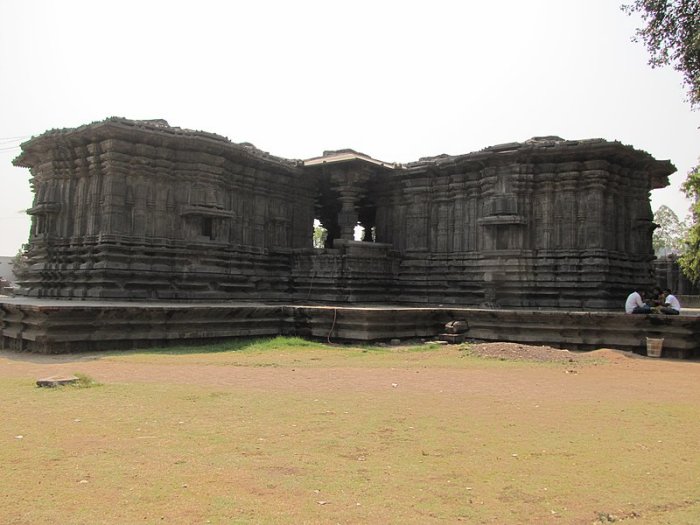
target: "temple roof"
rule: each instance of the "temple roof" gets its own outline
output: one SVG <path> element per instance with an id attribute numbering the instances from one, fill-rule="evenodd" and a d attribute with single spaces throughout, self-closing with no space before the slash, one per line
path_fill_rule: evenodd
<path id="1" fill-rule="evenodd" d="M 390 163 L 375 159 L 363 153 L 350 149 L 342 149 L 338 150 L 324 151 L 323 156 L 311 158 L 303 161 L 303 166 L 312 166 L 332 164 L 342 163 L 357 162 L 366 163 L 390 169 L 396 169 L 402 166 L 396 163 Z"/>
<path id="2" fill-rule="evenodd" d="M 193 144 L 197 149 L 208 153 L 253 158 L 289 167 L 297 167 L 300 161 L 277 157 L 257 148 L 249 142 L 235 143 L 226 137 L 214 133 L 171 126 L 163 119 L 135 120 L 118 117 L 110 117 L 104 120 L 95 122 L 74 128 L 51 129 L 22 143 L 22 151 L 13 161 L 14 166 L 31 167 L 43 151 L 57 147 L 74 148 L 101 141 L 115 139 L 157 147 L 165 147 L 173 149 L 191 149 Z"/>
<path id="3" fill-rule="evenodd" d="M 417 172 L 434 167 L 450 170 L 467 169 L 479 169 L 488 165 L 507 163 L 583 162 L 593 160 L 603 160 L 619 163 L 635 171 L 650 173 L 652 189 L 668 186 L 668 176 L 677 170 L 669 160 L 657 160 L 648 153 L 617 141 L 609 141 L 599 138 L 580 140 L 567 140 L 557 136 L 537 136 L 523 142 L 512 142 L 487 147 L 479 151 L 457 155 L 440 155 L 421 158 L 417 161 L 404 164 L 381 161 L 361 152 L 350 149 L 324 151 L 323 155 L 301 161 L 277 157 L 259 149 L 249 143 L 234 143 L 226 137 L 213 133 L 170 126 L 164 119 L 132 120 L 119 117 L 111 117 L 104 120 L 73 128 L 50 130 L 23 143 L 22 152 L 13 162 L 16 166 L 31 167 L 42 156 L 44 151 L 58 147 L 70 149 L 105 140 L 116 139 L 158 147 L 174 149 L 193 149 L 216 155 L 241 159 L 246 163 L 256 159 L 288 168 L 350 165 L 381 169 L 386 172 Z"/>
<path id="4" fill-rule="evenodd" d="M 567 140 L 557 136 L 543 136 L 532 138 L 523 142 L 512 142 L 490 146 L 478 151 L 459 155 L 444 154 L 431 157 L 424 157 L 415 162 L 408 163 L 404 166 L 410 170 L 422 170 L 435 166 L 449 169 L 451 165 L 456 169 L 461 169 L 470 164 L 482 167 L 493 163 L 512 162 L 541 163 L 552 162 L 583 162 L 597 160 L 617 162 L 631 169 L 648 172 L 651 177 L 651 189 L 659 189 L 669 185 L 668 176 L 676 171 L 676 167 L 668 160 L 658 160 L 648 153 L 617 141 L 610 141 L 600 138 L 573 140 Z"/>

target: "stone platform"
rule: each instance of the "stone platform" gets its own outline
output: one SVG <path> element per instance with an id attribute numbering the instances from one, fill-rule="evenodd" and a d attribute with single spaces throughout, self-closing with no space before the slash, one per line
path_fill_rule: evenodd
<path id="1" fill-rule="evenodd" d="M 0 299 L 1 348 L 44 353 L 122 349 L 190 343 L 212 342 L 237 337 L 275 336 L 292 334 L 335 342 L 359 341 L 364 342 L 397 339 L 432 338 L 443 332 L 445 323 L 461 319 L 469 325 L 465 336 L 471 340 L 520 342 L 583 350 L 605 347 L 645 353 L 646 337 L 664 338 L 663 357 L 700 358 L 700 312 L 696 310 L 680 316 L 645 315 L 627 315 L 623 313 L 550 310 L 515 310 L 447 307 L 345 306 L 326 306 L 254 303 L 176 303 L 63 301 L 22 298 Z"/>

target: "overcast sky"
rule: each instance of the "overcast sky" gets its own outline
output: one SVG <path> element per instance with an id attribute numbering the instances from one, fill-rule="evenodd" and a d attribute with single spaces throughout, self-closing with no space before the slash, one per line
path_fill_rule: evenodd
<path id="1" fill-rule="evenodd" d="M 467 153 L 488 146 L 543 135 L 557 135 L 567 139 L 600 138 L 617 140 L 673 162 L 678 169 L 669 188 L 652 192 L 653 210 L 666 203 L 682 218 L 689 207 L 678 188 L 700 153 L 700 112 L 691 112 L 679 74 L 669 68 L 651 70 L 644 46 L 629 41 L 640 20 L 623 15 L 616 0 L 368 1 L 155 1 L 62 1 L 0 0 L 0 255 L 13 255 L 27 239 L 29 223 L 23 211 L 32 204 L 28 170 L 11 167 L 20 141 L 53 128 L 74 127 L 111 116 L 139 119 L 163 118 L 173 126 L 210 131 L 288 158 L 309 158 L 327 149 L 352 148 L 389 162 L 409 162 L 424 156 Z"/>

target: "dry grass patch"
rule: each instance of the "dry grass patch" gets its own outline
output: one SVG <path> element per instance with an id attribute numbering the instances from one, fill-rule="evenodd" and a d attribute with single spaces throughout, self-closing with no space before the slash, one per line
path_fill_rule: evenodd
<path id="1" fill-rule="evenodd" d="M 700 519 L 698 488 L 700 413 L 700 374 L 696 364 L 639 360 L 577 365 L 578 374 L 567 374 L 569 364 L 513 363 L 468 356 L 455 347 L 432 350 L 281 345 L 267 342 L 267 349 L 253 345 L 235 350 L 134 352 L 80 360 L 80 367 L 103 384 L 100 388 L 37 389 L 30 378 L 0 373 L 3 416 L 0 420 L 0 479 L 9 480 L 0 492 L 0 515 L 7 524 L 54 523 L 57 516 L 72 524 L 115 523 L 586 523 L 635 518 L 635 523 L 697 523 Z M 36 365 L 0 358 L 0 370 L 26 373 Z M 646 397 L 641 393 L 666 381 L 673 383 Z M 674 367 L 685 364 L 683 380 Z M 123 380 L 126 368 L 133 379 Z"/>

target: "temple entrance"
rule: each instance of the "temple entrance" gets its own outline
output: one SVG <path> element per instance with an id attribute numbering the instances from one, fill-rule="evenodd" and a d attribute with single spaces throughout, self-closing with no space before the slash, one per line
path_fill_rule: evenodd
<path id="1" fill-rule="evenodd" d="M 339 242 L 351 241 L 378 242 L 376 234 L 376 220 L 377 212 L 373 188 L 375 180 L 379 173 L 385 170 L 392 170 L 395 166 L 377 160 L 353 150 L 325 151 L 323 156 L 304 161 L 305 167 L 316 170 L 318 178 L 318 188 L 315 215 L 327 232 L 323 246 L 327 248 L 335 247 Z"/>

